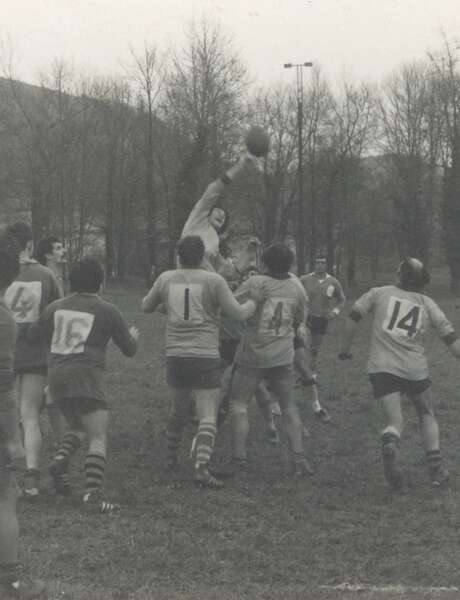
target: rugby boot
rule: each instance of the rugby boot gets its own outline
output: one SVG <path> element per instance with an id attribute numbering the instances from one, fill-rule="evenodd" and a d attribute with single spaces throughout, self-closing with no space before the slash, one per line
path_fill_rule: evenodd
<path id="1" fill-rule="evenodd" d="M 433 488 L 447 487 L 450 477 L 449 472 L 446 468 L 439 464 L 438 466 L 430 468 L 430 474 L 431 484 Z"/>
<path id="2" fill-rule="evenodd" d="M 65 496 L 70 496 L 72 492 L 72 488 L 70 482 L 69 476 L 67 471 L 68 467 L 68 461 L 64 458 L 57 458 L 59 459 L 54 459 L 49 469 L 50 476 L 51 476 L 56 493 Z"/>
<path id="3" fill-rule="evenodd" d="M 40 473 L 38 469 L 27 469 L 24 475 L 23 482 L 22 497 L 29 500 L 36 500 L 39 496 L 40 490 L 39 492 Z"/>
<path id="4" fill-rule="evenodd" d="M 293 473 L 294 477 L 301 478 L 306 476 L 310 476 L 314 475 L 314 470 L 307 459 L 302 455 L 295 455 L 292 463 Z"/>
<path id="5" fill-rule="evenodd" d="M 397 464 L 398 449 L 396 442 L 390 442 L 388 443 L 384 443 L 382 447 L 382 455 L 384 471 L 384 475 L 386 480 L 392 489 L 397 491 L 402 489 L 404 480 L 403 475 Z"/>
<path id="6" fill-rule="evenodd" d="M 195 467 L 194 478 L 194 482 L 197 487 L 200 487 L 218 490 L 223 488 L 224 484 L 221 480 L 216 478 L 210 471 L 207 464 L 199 464 Z"/>
<path id="7" fill-rule="evenodd" d="M 314 412 L 315 417 L 321 422 L 324 424 L 330 423 L 331 419 L 330 415 L 328 412 L 325 408 L 321 407 L 320 409 Z"/>
<path id="8" fill-rule="evenodd" d="M 84 494 L 83 499 L 83 506 L 84 510 L 88 513 L 99 514 L 111 514 L 119 511 L 121 507 L 119 504 L 109 502 L 103 499 L 101 490 L 96 490 L 90 493 L 88 492 Z"/>

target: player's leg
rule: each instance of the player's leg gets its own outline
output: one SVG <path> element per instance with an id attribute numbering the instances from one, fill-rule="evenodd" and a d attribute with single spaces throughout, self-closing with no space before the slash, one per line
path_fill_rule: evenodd
<path id="1" fill-rule="evenodd" d="M 440 449 L 439 428 L 437 421 L 434 414 L 432 392 L 430 386 L 418 393 L 409 393 L 409 397 L 415 406 L 419 420 L 422 443 L 426 454 L 426 458 L 430 477 L 433 487 L 438 487 L 448 483 L 449 479 L 449 473 L 442 463 L 442 454 Z"/>
<path id="2" fill-rule="evenodd" d="M 194 441 L 194 466 L 195 470 L 194 477 L 195 482 L 199 485 L 216 489 L 223 487 L 223 483 L 212 475 L 209 470 L 209 466 L 214 448 L 215 439 L 217 431 L 217 416 L 220 390 L 217 388 L 195 389 L 193 391 L 197 414 L 199 421 L 198 429 Z"/>
<path id="3" fill-rule="evenodd" d="M 247 440 L 249 432 L 248 407 L 250 402 L 263 378 L 263 370 L 245 367 L 237 365 L 233 376 L 230 403 L 230 411 L 232 427 L 233 447 L 233 458 L 236 463 L 245 463 L 247 459 Z"/>
<path id="4" fill-rule="evenodd" d="M 292 457 L 294 472 L 297 476 L 313 474 L 313 470 L 305 457 L 302 429 L 303 429 L 297 405 L 294 398 L 293 391 L 294 378 L 292 366 L 284 366 L 270 369 L 270 380 L 273 391 L 278 397 L 282 413 L 283 421 L 289 441 Z"/>
<path id="5" fill-rule="evenodd" d="M 61 438 L 62 432 L 62 417 L 61 413 L 57 404 L 52 397 L 50 393 L 49 386 L 46 386 L 44 391 L 45 395 L 45 405 L 48 418 L 54 438 L 54 443 L 57 444 Z"/>
<path id="6" fill-rule="evenodd" d="M 316 380 L 316 376 L 313 371 L 309 368 L 307 353 L 304 345 L 300 342 L 295 343 L 294 365 L 300 376 L 300 382 L 305 390 L 310 389 L 312 390 L 312 407 L 314 414 L 321 422 L 326 423 L 330 422 L 331 418 L 328 412 L 321 404 L 319 398 Z"/>
<path id="7" fill-rule="evenodd" d="M 397 391 L 379 397 L 385 415 L 386 425 L 383 430 L 381 435 L 382 449 L 382 455 L 385 477 L 390 486 L 395 490 L 400 489 L 403 484 L 403 476 L 398 464 L 399 447 L 401 436 L 403 429 L 403 417 L 401 407 L 401 393 Z"/>
<path id="8" fill-rule="evenodd" d="M 63 415 L 68 426 L 68 429 L 59 442 L 52 462 L 49 469 L 54 485 L 56 492 L 63 495 L 70 495 L 72 491 L 68 475 L 68 469 L 70 461 L 79 448 L 86 435 L 77 409 L 79 402 L 79 398 L 65 398 L 57 402 L 58 413 Z"/>
<path id="9" fill-rule="evenodd" d="M 172 470 L 177 466 L 178 458 L 178 454 L 183 435 L 184 430 L 188 422 L 190 414 L 190 407 L 192 403 L 192 396 L 190 390 L 185 388 L 175 388 L 172 400 L 166 430 L 166 456 L 165 469 Z"/>
<path id="10" fill-rule="evenodd" d="M 31 498 L 36 498 L 39 493 L 39 466 L 42 437 L 39 421 L 44 399 L 44 390 L 46 382 L 46 377 L 44 374 L 32 373 L 22 373 L 19 377 L 19 397 L 20 413 L 24 436 L 24 446 L 26 457 L 26 465 L 27 469 L 24 478 L 24 487 L 23 491 L 24 497 Z"/>
<path id="11" fill-rule="evenodd" d="M 278 444 L 279 438 L 274 418 L 273 408 L 272 410 L 273 403 L 273 399 L 264 382 L 265 381 L 261 381 L 255 393 L 256 402 L 264 420 L 266 435 L 268 442 L 272 444 Z"/>
<path id="12" fill-rule="evenodd" d="M 88 443 L 88 449 L 86 454 L 84 467 L 85 473 L 85 492 L 83 498 L 85 508 L 103 513 L 111 513 L 119 507 L 109 502 L 104 499 L 103 492 L 106 466 L 107 464 L 107 433 L 109 414 L 106 407 L 102 407 L 104 403 L 87 399 L 87 406 L 82 406 L 80 416 L 82 425 L 87 437 Z M 91 411 L 91 403 L 95 409 Z"/>
<path id="13" fill-rule="evenodd" d="M 18 493 L 15 474 L 12 463 L 15 457 L 11 457 L 5 445 L 0 444 L 0 597 L 5 599 L 14 598 L 36 598 L 43 592 L 44 586 L 43 582 L 27 580 L 21 573 L 21 567 L 18 561 L 18 552 L 19 530 L 16 507 Z M 15 436 L 8 433 L 4 426 L 10 419 L 10 411 L 6 410 L 9 414 L 6 422 L 2 421 L 2 432 L 7 435 L 12 440 Z M 19 429 L 16 409 L 14 414 L 16 421 L 13 428 L 15 430 Z M 0 410 L 4 408 L 0 394 Z"/>

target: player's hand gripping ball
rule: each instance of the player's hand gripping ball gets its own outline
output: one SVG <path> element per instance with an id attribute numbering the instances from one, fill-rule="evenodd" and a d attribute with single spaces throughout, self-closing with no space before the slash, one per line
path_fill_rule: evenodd
<path id="1" fill-rule="evenodd" d="M 246 134 L 245 141 L 248 152 L 254 156 L 259 157 L 265 156 L 268 152 L 269 146 L 269 138 L 267 134 L 263 128 L 259 126 L 252 126 Z"/>

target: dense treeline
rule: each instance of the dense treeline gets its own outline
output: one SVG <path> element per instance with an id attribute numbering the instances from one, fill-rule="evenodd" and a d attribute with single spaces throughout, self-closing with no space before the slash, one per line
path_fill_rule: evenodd
<path id="1" fill-rule="evenodd" d="M 10 220 L 21 209 L 31 212 L 35 237 L 53 231 L 66 241 L 71 259 L 80 256 L 89 243 L 103 255 L 108 273 L 120 277 L 130 274 L 145 274 L 153 263 L 164 269 L 172 260 L 173 248 L 188 213 L 210 179 L 218 175 L 240 152 L 244 132 L 251 123 L 263 125 L 271 134 L 271 148 L 259 176 L 252 174 L 232 189 L 226 201 L 233 204 L 231 232 L 236 237 L 255 232 L 266 242 L 291 237 L 299 247 L 298 230 L 304 231 L 305 255 L 298 258 L 308 269 L 308 260 L 319 248 L 327 253 L 330 268 L 335 265 L 351 284 L 364 269 L 375 277 L 386 261 L 407 254 L 448 263 L 454 291 L 460 286 L 460 169 L 459 124 L 460 90 L 455 43 L 442 38 L 439 51 L 418 63 L 404 64 L 377 86 L 346 81 L 332 87 L 316 65 L 305 79 L 303 102 L 303 157 L 304 223 L 298 223 L 298 100 L 295 85 L 260 88 L 251 80 L 231 41 L 218 25 L 204 21 L 190 26 L 183 46 L 164 52 L 146 43 L 141 53 L 132 51 L 123 74 L 116 79 L 77 74 L 68 64 L 55 62 L 36 86 L 22 84 L 10 57 L 3 56 L 3 77 L 0 82 L 0 169 L 1 217 Z"/>

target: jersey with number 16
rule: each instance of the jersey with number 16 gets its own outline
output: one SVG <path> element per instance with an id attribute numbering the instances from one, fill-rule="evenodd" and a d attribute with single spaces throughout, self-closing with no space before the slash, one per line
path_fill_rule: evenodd
<path id="1" fill-rule="evenodd" d="M 368 364 L 368 373 L 386 372 L 411 380 L 421 380 L 427 378 L 429 374 L 424 349 L 421 343 L 424 332 L 431 325 L 442 339 L 454 333 L 454 328 L 443 312 L 431 298 L 418 292 L 404 290 L 394 285 L 373 288 L 359 298 L 355 303 L 352 310 L 364 315 L 372 312 L 374 316 L 371 343 Z"/>

